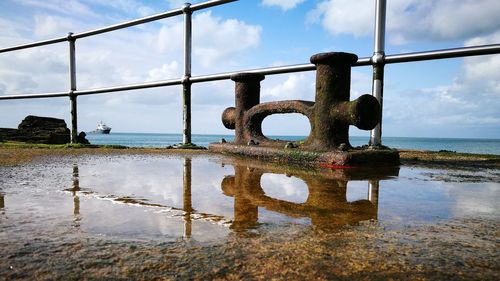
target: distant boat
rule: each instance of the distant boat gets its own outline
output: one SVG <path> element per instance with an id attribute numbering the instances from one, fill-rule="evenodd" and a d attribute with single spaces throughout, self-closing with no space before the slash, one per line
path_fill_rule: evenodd
<path id="1" fill-rule="evenodd" d="M 101 121 L 97 124 L 97 128 L 91 133 L 102 134 L 109 134 L 112 128 L 108 126 Z"/>

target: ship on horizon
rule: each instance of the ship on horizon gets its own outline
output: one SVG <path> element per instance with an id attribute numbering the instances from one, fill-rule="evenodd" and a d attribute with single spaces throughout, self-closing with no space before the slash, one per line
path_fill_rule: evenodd
<path id="1" fill-rule="evenodd" d="M 90 133 L 101 134 L 109 134 L 112 128 L 108 126 L 104 123 L 101 121 L 99 122 L 98 122 L 96 130 L 95 130 Z"/>

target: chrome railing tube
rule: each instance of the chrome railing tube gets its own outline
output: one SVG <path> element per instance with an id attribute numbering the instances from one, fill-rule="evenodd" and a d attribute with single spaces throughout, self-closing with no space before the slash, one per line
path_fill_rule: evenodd
<path id="1" fill-rule="evenodd" d="M 184 74 L 182 83 L 183 87 L 182 97 L 183 105 L 183 144 L 187 144 L 191 143 L 191 83 L 190 79 L 191 75 L 192 43 L 192 11 L 190 7 L 192 5 L 189 3 L 185 3 L 183 7 L 184 17 Z"/>
<path id="2" fill-rule="evenodd" d="M 370 133 L 370 137 L 369 146 L 379 146 L 383 143 L 381 139 L 382 133 L 382 122 L 384 78 L 385 50 L 385 32 L 386 10 L 386 0 L 376 0 L 375 17 L 375 27 L 374 52 L 372 58 L 373 69 L 372 88 L 372 95 L 380 102 L 380 122 Z"/>
<path id="3" fill-rule="evenodd" d="M 77 127 L 77 96 L 74 92 L 76 91 L 76 62 L 75 43 L 76 39 L 73 37 L 73 33 L 69 33 L 67 38 L 69 43 L 69 75 L 70 89 L 69 93 L 70 101 L 71 126 L 71 140 L 70 138 L 71 143 L 77 143 L 78 128 Z"/>

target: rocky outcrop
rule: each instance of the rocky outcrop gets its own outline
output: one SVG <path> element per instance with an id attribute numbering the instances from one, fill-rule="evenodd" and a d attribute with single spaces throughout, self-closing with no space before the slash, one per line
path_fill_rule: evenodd
<path id="1" fill-rule="evenodd" d="M 0 141 L 18 141 L 32 143 L 55 144 L 65 144 L 70 142 L 70 132 L 64 120 L 55 118 L 34 116 L 28 116 L 19 124 L 18 129 L 0 129 Z M 85 133 L 81 132 L 77 139 L 78 143 L 89 143 L 85 137 Z"/>
<path id="2" fill-rule="evenodd" d="M 18 129 L 20 141 L 35 143 L 58 144 L 64 144 L 70 142 L 70 131 L 67 126 L 64 120 L 55 118 L 34 116 L 28 116 L 19 124 Z"/>

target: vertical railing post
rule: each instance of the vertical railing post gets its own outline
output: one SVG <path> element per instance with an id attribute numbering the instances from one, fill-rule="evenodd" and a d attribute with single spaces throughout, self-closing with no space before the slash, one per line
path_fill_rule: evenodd
<path id="1" fill-rule="evenodd" d="M 192 11 L 190 8 L 191 4 L 186 2 L 183 6 L 184 18 L 184 63 L 183 90 L 183 144 L 186 145 L 191 143 L 191 84 L 190 80 L 191 74 L 191 66 L 192 44 Z"/>
<path id="2" fill-rule="evenodd" d="M 385 49 L 385 32 L 386 10 L 386 0 L 376 0 L 375 19 L 375 27 L 374 50 L 372 58 L 373 70 L 373 74 L 372 95 L 379 100 L 381 112 L 380 111 L 381 116 L 379 124 L 371 131 L 369 145 L 373 147 L 380 146 L 382 145 L 381 137 L 382 135 L 382 122 L 383 100 L 383 94 Z"/>
<path id="3" fill-rule="evenodd" d="M 78 133 L 77 124 L 77 95 L 73 93 L 76 89 L 76 67 L 75 44 L 75 38 L 73 37 L 73 33 L 69 32 L 67 37 L 69 44 L 69 67 L 70 87 L 69 94 L 71 105 L 71 143 L 77 143 L 77 137 Z"/>

